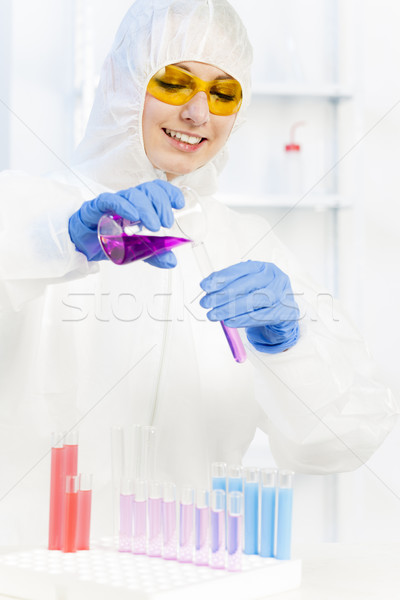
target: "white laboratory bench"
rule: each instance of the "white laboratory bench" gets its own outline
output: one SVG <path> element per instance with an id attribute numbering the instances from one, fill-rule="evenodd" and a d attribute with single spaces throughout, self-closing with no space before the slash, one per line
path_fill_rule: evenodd
<path id="1" fill-rule="evenodd" d="M 290 591 L 264 597 L 280 600 L 367 600 L 400 600 L 400 544 L 335 544 L 320 544 L 300 545 L 293 548 L 293 557 L 302 561 L 302 582 L 300 588 Z M 16 600 L 17 596 L 10 596 L 2 595 L 0 579 L 0 600 Z M 3 554 L 5 549 L 0 550 Z"/>
<path id="2" fill-rule="evenodd" d="M 302 559 L 302 586 L 296 590 L 276 595 L 276 600 L 400 600 L 400 543 L 394 544 L 332 544 L 318 544 L 302 545 L 294 548 L 294 555 Z"/>

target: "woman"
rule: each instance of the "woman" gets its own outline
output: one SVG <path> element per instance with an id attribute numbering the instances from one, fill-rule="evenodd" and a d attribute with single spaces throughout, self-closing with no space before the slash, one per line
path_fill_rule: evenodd
<path id="1" fill-rule="evenodd" d="M 14 255 L 2 261 L 7 351 L 4 363 L 2 431 L 0 437 L 8 467 L 2 480 L 1 527 L 11 542 L 46 535 L 48 464 L 41 460 L 49 444 L 50 431 L 79 427 L 81 443 L 80 471 L 94 471 L 97 488 L 94 503 L 94 533 L 110 532 L 110 505 L 100 499 L 110 488 L 110 451 L 108 443 L 110 425 L 151 424 L 158 428 L 157 477 L 206 487 L 211 461 L 240 462 L 258 427 L 267 432 L 277 465 L 313 474 L 354 469 L 369 457 L 393 426 L 398 409 L 389 392 L 375 377 L 374 368 L 361 339 L 336 306 L 333 315 L 315 309 L 319 290 L 309 280 L 261 218 L 236 214 L 213 199 L 229 135 L 240 123 L 249 100 L 251 51 L 243 25 L 226 0 L 137 0 L 124 18 L 104 67 L 86 134 L 77 152 L 74 170 L 43 180 L 8 174 L 1 177 L 1 198 L 13 198 L 13 219 L 19 218 L 18 240 L 13 239 Z M 183 208 L 182 187 L 190 187 L 199 195 L 209 225 L 204 243 L 215 272 L 204 280 L 190 245 L 148 261 L 118 267 L 107 261 L 97 242 L 97 223 L 103 213 L 112 210 L 129 218 L 140 218 L 151 231 L 172 224 L 172 208 Z M 222 319 L 241 330 L 250 360 L 240 365 L 233 360 L 221 330 L 215 322 Z M 39 509 L 35 525 L 22 518 L 27 493 Z M 165 88 L 194 94 L 184 102 L 167 100 Z M 206 293 L 199 306 L 200 284 Z M 19 512 L 20 531 L 12 519 Z M 233 86 L 226 95 L 222 83 Z M 223 99 L 230 109 L 218 106 Z"/>

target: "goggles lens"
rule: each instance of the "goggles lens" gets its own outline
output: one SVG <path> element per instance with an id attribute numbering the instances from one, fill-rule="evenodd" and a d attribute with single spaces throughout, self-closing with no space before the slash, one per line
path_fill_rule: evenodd
<path id="1" fill-rule="evenodd" d="M 184 104 L 194 97 L 198 92 L 203 91 L 206 93 L 210 112 L 217 115 L 230 115 L 235 113 L 239 110 L 242 99 L 242 92 L 241 87 L 238 81 L 234 79 L 219 79 L 211 81 L 204 81 L 185 70 L 175 65 L 168 65 L 157 72 L 151 79 L 147 88 L 148 93 L 157 99 L 168 104 L 180 106 Z"/>

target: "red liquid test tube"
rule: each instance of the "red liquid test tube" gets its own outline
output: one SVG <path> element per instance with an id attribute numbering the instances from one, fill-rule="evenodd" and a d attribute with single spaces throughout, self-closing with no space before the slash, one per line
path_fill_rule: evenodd
<path id="1" fill-rule="evenodd" d="M 65 465 L 65 475 L 76 476 L 78 473 L 78 431 L 72 431 L 67 434 L 64 439 Z"/>
<path id="2" fill-rule="evenodd" d="M 92 491 L 92 484 L 93 476 L 90 474 L 80 474 L 79 477 L 78 503 L 77 512 L 77 523 L 76 546 L 76 550 L 90 550 L 90 529 L 91 513 Z"/>
<path id="3" fill-rule="evenodd" d="M 67 475 L 66 478 L 65 505 L 64 537 L 62 552 L 75 552 L 77 548 L 76 542 L 77 540 L 77 525 L 78 503 L 78 492 L 79 480 L 78 476 L 73 476 Z"/>
<path id="4" fill-rule="evenodd" d="M 49 523 L 48 550 L 61 550 L 63 543 L 64 512 L 65 500 L 65 455 L 63 445 L 63 438 L 65 434 L 62 432 L 52 434 L 51 465 L 50 494 Z"/>

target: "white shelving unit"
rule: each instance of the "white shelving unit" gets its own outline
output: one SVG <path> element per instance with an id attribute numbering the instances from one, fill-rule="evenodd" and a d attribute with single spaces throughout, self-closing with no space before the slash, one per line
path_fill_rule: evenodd
<path id="1" fill-rule="evenodd" d="M 354 187 L 348 184 L 348 173 L 343 173 L 343 157 L 358 135 L 355 113 L 357 89 L 354 65 L 347 59 L 353 49 L 356 18 L 356 9 L 353 0 L 248 0 L 230 0 L 246 24 L 254 50 L 253 95 L 245 124 L 231 137 L 230 160 L 221 177 L 220 200 L 241 212 L 254 212 L 266 217 L 278 236 L 298 257 L 316 280 L 323 284 L 335 295 L 340 295 L 342 223 L 350 220 L 355 207 Z M 304 515 L 313 513 L 313 535 L 319 535 L 323 541 L 337 541 L 338 523 L 338 477 L 333 475 L 318 479 L 299 475 L 296 481 L 299 510 Z M 304 170 L 301 189 L 287 191 L 285 184 L 285 145 L 290 142 L 289 133 L 293 123 L 305 122 L 296 132 L 295 141 L 300 144 Z M 305 523 L 299 525 L 294 537 L 308 536 Z"/>

